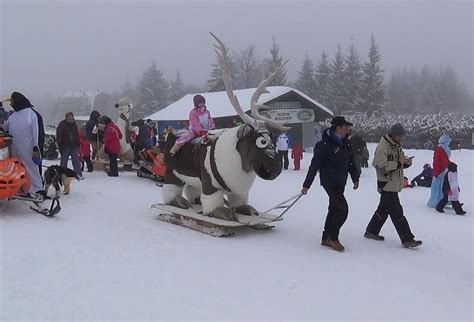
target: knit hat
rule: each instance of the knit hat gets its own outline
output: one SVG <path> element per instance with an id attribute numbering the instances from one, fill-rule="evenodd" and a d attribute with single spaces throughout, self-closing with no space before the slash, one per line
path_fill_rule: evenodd
<path id="1" fill-rule="evenodd" d="M 198 94 L 193 97 L 193 102 L 195 107 L 199 107 L 198 106 L 199 103 L 204 103 L 205 105 L 206 101 L 205 98 L 201 95 Z"/>
<path id="2" fill-rule="evenodd" d="M 406 131 L 403 126 L 399 123 L 395 123 L 391 128 L 389 132 L 389 135 L 393 137 L 396 136 L 404 136 L 406 135 Z"/>

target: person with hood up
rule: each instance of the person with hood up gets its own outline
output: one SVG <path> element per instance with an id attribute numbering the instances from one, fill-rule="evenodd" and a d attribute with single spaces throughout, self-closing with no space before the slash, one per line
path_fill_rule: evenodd
<path id="1" fill-rule="evenodd" d="M 331 128 L 324 130 L 322 140 L 317 143 L 314 148 L 314 153 L 301 193 L 306 195 L 313 182 L 316 175 L 319 171 L 320 180 L 321 184 L 329 197 L 329 204 L 327 217 L 325 222 L 321 245 L 328 247 L 342 253 L 345 249 L 339 240 L 339 236 L 340 230 L 347 218 L 349 209 L 344 194 L 345 187 L 347 182 L 348 174 L 350 174 L 353 184 L 353 189 L 358 189 L 360 173 L 358 172 L 347 136 L 352 123 L 346 121 L 344 117 L 340 116 L 336 116 L 331 120 Z"/>
<path id="2" fill-rule="evenodd" d="M 401 142 L 407 133 L 400 123 L 396 123 L 391 128 L 388 134 L 382 137 L 376 149 L 372 165 L 375 167 L 377 178 L 377 189 L 380 195 L 380 200 L 378 206 L 371 219 L 366 229 L 364 237 L 382 242 L 385 238 L 379 234 L 389 215 L 395 227 L 404 248 L 413 248 L 422 245 L 422 241 L 415 240 L 401 206 L 398 194 L 403 189 L 404 175 L 404 169 L 412 166 L 412 158 L 405 156 L 401 144 Z"/>
<path id="3" fill-rule="evenodd" d="M 79 159 L 80 151 L 80 147 L 79 132 L 74 116 L 73 112 L 67 112 L 65 115 L 65 119 L 60 122 L 57 128 L 56 133 L 56 137 L 58 148 L 60 152 L 61 156 L 60 166 L 66 168 L 68 164 L 69 158 L 71 158 L 74 170 L 79 177 L 83 180 L 82 174 L 80 158 Z"/>
<path id="4" fill-rule="evenodd" d="M 205 138 L 210 130 L 215 130 L 215 124 L 205 104 L 206 102 L 205 98 L 201 95 L 194 95 L 193 100 L 194 106 L 189 115 L 189 129 L 188 133 L 179 137 L 170 151 L 170 155 L 175 155 L 180 149 L 184 144 L 192 140 L 198 136 Z"/>
<path id="5" fill-rule="evenodd" d="M 98 125 L 98 120 L 101 115 L 98 111 L 94 110 L 90 113 L 90 117 L 88 121 L 86 122 L 86 126 L 85 130 L 87 139 L 90 141 L 92 148 L 92 159 L 96 159 L 96 158 L 101 147 L 102 138 L 102 134 L 99 130 Z"/>
<path id="6" fill-rule="evenodd" d="M 33 109 L 33 106 L 27 98 L 22 94 L 18 92 L 12 92 L 10 99 L 10 104 L 14 112 L 9 117 L 7 121 L 0 121 L 3 123 L 1 127 L 11 135 L 13 136 L 12 151 L 12 156 L 21 160 L 27 170 L 30 180 L 30 187 L 28 192 L 34 194 L 39 198 L 44 198 L 45 194 L 43 185 L 43 181 L 38 167 L 41 166 L 42 159 L 41 148 L 41 134 L 44 141 L 44 128 L 42 134 L 39 113 Z"/>
<path id="7" fill-rule="evenodd" d="M 438 145 L 435 147 L 433 159 L 433 180 L 432 180 L 430 197 L 427 204 L 431 208 L 435 208 L 439 202 L 443 197 L 443 192 L 442 190 L 443 186 L 444 178 L 447 172 L 447 167 L 450 161 L 451 151 L 449 146 L 451 142 L 451 137 L 447 134 L 443 134 L 438 141 Z"/>
<path id="8" fill-rule="evenodd" d="M 109 165 L 110 167 L 107 175 L 111 177 L 118 177 L 118 166 L 117 159 L 120 152 L 120 139 L 122 139 L 122 134 L 120 130 L 112 121 L 109 117 L 105 116 L 103 118 L 103 122 L 105 126 L 104 135 L 104 141 L 105 151 L 108 155 L 110 163 Z"/>

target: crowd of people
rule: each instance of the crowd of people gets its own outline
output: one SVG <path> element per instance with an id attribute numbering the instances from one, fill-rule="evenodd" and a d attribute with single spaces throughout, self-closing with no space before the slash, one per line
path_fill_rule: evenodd
<path id="1" fill-rule="evenodd" d="M 466 214 L 459 199 L 459 188 L 456 164 L 450 160 L 451 152 L 450 148 L 451 138 L 446 134 L 441 135 L 437 145 L 434 149 L 433 166 L 425 164 L 421 173 L 409 183 L 403 171 L 412 165 L 412 158 L 405 155 L 401 144 L 407 133 L 406 128 L 399 123 L 394 123 L 388 132 L 382 135 L 376 149 L 372 164 L 376 170 L 378 191 L 380 195 L 379 204 L 366 228 L 364 237 L 380 241 L 385 239 L 379 234 L 389 215 L 396 229 L 403 246 L 409 248 L 420 246 L 422 242 L 416 239 L 405 216 L 398 194 L 405 187 L 430 187 L 431 194 L 427 205 L 443 214 L 446 203 L 450 202 L 457 215 Z M 347 218 L 349 211 L 349 207 L 344 195 L 347 180 L 350 175 L 355 190 L 359 189 L 359 180 L 362 168 L 368 166 L 369 155 L 366 143 L 358 131 L 352 130 L 353 124 L 341 116 L 336 116 L 315 144 L 313 157 L 301 191 L 303 195 L 307 194 L 318 172 L 320 181 L 329 198 L 329 206 L 322 236 L 321 244 L 337 251 L 344 251 L 344 247 L 339 239 L 340 230 Z M 56 129 L 56 141 L 61 156 L 60 167 L 67 167 L 70 159 L 75 173 L 82 179 L 84 168 L 89 172 L 94 171 L 93 160 L 97 159 L 102 151 L 108 155 L 109 165 L 107 174 L 112 177 L 118 176 L 118 167 L 117 160 L 121 148 L 120 141 L 124 135 L 129 135 L 136 159 L 141 150 L 156 146 L 158 135 L 155 124 L 149 120 L 139 120 L 131 124 L 129 133 L 123 133 L 110 117 L 101 115 L 96 111 L 92 111 L 89 120 L 79 129 L 72 111 L 67 113 Z M 13 112 L 7 117 L 0 113 L 0 127 L 13 136 L 12 155 L 22 161 L 28 172 L 31 184 L 29 192 L 39 195 L 45 195 L 41 173 L 45 134 L 42 118 L 27 98 L 22 93 L 14 92 L 9 99 Z M 193 100 L 194 105 L 189 113 L 190 125 L 187 133 L 179 137 L 170 152 L 171 157 L 179 152 L 184 144 L 196 138 L 206 143 L 209 131 L 215 129 L 215 124 L 207 107 L 204 96 L 196 95 Z M 291 143 L 287 133 L 281 133 L 276 140 L 276 148 L 284 170 L 289 169 L 289 152 L 290 148 L 295 170 L 299 170 L 304 155 L 302 145 L 298 142 Z"/>

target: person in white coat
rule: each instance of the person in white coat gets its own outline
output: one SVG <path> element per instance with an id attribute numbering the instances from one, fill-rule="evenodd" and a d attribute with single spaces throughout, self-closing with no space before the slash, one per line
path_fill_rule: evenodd
<path id="1" fill-rule="evenodd" d="M 15 112 L 5 121 L 0 121 L 2 124 L 0 126 L 13 137 L 12 150 L 12 156 L 21 160 L 27 170 L 30 180 L 30 186 L 29 193 L 35 193 L 40 196 L 44 196 L 43 182 L 38 167 L 41 163 L 40 140 L 40 127 L 39 120 L 36 113 L 33 109 L 33 105 L 29 101 L 23 94 L 17 92 L 13 92 L 9 103 Z"/>
<path id="2" fill-rule="evenodd" d="M 276 144 L 278 153 L 278 157 L 282 160 L 284 170 L 288 170 L 289 164 L 288 152 L 289 148 L 289 138 L 286 133 L 282 133 L 278 138 Z"/>

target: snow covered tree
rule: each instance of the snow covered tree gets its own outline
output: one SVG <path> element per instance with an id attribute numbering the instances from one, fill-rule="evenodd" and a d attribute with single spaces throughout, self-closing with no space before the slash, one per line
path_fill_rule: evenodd
<path id="1" fill-rule="evenodd" d="M 261 62 L 256 55 L 255 47 L 254 45 L 250 45 L 235 55 L 236 77 L 236 89 L 251 88 L 258 86 L 263 77 L 263 70 Z"/>
<path id="2" fill-rule="evenodd" d="M 169 102 L 169 95 L 168 97 L 169 86 L 168 82 L 164 78 L 162 72 L 158 69 L 154 61 L 151 66 L 144 72 L 138 86 L 138 90 L 140 97 L 140 102 L 136 109 L 137 114 L 140 114 L 143 118 L 165 107 Z"/>
<path id="3" fill-rule="evenodd" d="M 344 89 L 345 81 L 345 77 L 344 73 L 345 65 L 341 47 L 338 45 L 336 53 L 331 65 L 330 90 L 330 106 L 327 106 L 333 111 L 335 115 L 339 114 L 343 111 L 345 107 L 344 96 L 345 91 Z"/>
<path id="4" fill-rule="evenodd" d="M 279 53 L 280 48 L 277 43 L 275 38 L 273 35 L 272 42 L 272 47 L 270 50 L 271 58 L 267 58 L 265 61 L 265 75 L 269 75 L 278 69 L 277 73 L 274 79 L 270 84 L 270 86 L 284 86 L 287 81 L 286 70 L 283 66 L 283 69 L 279 69 L 283 65 L 284 61 L 283 57 Z"/>
<path id="5" fill-rule="evenodd" d="M 316 92 L 315 99 L 324 105 L 329 106 L 331 101 L 330 87 L 331 73 L 331 68 L 329 60 L 327 54 L 323 51 L 319 62 L 316 68 L 315 73 Z"/>
<path id="6" fill-rule="evenodd" d="M 308 95 L 312 98 L 314 98 L 316 94 L 316 86 L 314 74 L 314 67 L 312 62 L 308 55 L 306 55 L 302 65 L 301 69 L 298 74 L 298 78 L 295 84 L 296 88 Z"/>
<path id="7" fill-rule="evenodd" d="M 381 56 L 380 52 L 375 42 L 374 34 L 373 36 L 372 34 L 370 42 L 369 57 L 369 62 L 364 63 L 363 70 L 364 73 L 362 81 L 362 91 L 361 110 L 370 114 L 384 106 L 385 99 L 384 76 L 384 72 L 380 64 Z"/>
<path id="8" fill-rule="evenodd" d="M 179 69 L 176 74 L 176 78 L 175 80 L 170 82 L 170 99 L 173 103 L 174 102 L 182 98 L 185 94 L 185 89 L 183 81 L 180 74 L 180 73 Z"/>
<path id="9" fill-rule="evenodd" d="M 344 80 L 344 95 L 345 109 L 350 110 L 356 110 L 360 106 L 361 96 L 362 65 L 360 58 L 359 53 L 353 42 L 351 42 L 347 56 L 345 57 Z"/>

